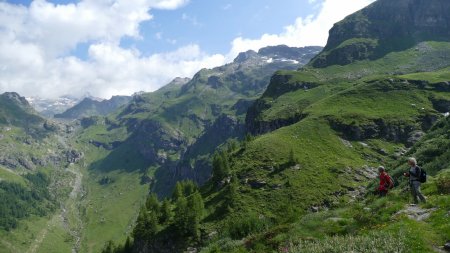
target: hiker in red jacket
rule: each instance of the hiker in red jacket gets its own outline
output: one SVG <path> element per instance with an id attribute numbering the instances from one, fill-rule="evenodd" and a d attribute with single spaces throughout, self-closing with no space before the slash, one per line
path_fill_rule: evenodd
<path id="1" fill-rule="evenodd" d="M 393 188 L 393 181 L 392 179 L 385 170 L 386 169 L 382 166 L 379 166 L 378 168 L 380 179 L 379 187 L 378 188 L 378 192 L 381 197 L 383 197 L 387 195 L 389 189 Z"/>

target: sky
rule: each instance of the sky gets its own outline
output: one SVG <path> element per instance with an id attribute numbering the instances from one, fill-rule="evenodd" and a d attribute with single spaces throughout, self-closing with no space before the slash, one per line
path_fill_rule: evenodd
<path id="1" fill-rule="evenodd" d="M 114 95 L 129 95 L 141 91 L 154 91 L 177 77 L 191 77 L 202 68 L 212 68 L 232 61 L 239 52 L 259 49 L 266 46 L 283 44 L 296 47 L 317 45 L 322 46 L 326 44 L 329 28 L 346 16 L 370 4 L 375 0 L 0 0 L 0 92 L 13 91 L 25 96 L 52 98 L 67 95 L 79 97 L 89 94 L 97 97 L 108 98 Z"/>

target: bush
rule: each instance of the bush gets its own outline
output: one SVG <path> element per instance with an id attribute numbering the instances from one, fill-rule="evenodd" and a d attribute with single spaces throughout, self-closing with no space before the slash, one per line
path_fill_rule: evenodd
<path id="1" fill-rule="evenodd" d="M 269 223 L 264 217 L 260 217 L 257 213 L 248 213 L 245 215 L 240 217 L 234 218 L 229 219 L 227 224 L 226 229 L 231 238 L 235 239 L 239 239 L 243 238 L 252 233 L 260 232 L 264 230 L 268 227 Z"/>
<path id="2" fill-rule="evenodd" d="M 450 194 L 450 178 L 444 177 L 439 177 L 438 179 L 437 177 L 436 184 L 438 193 L 443 194 Z"/>

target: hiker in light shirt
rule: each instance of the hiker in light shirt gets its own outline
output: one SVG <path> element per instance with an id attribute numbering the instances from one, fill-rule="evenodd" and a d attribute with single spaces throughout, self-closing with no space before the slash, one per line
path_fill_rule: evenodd
<path id="1" fill-rule="evenodd" d="M 410 168 L 409 172 L 405 172 L 403 176 L 409 177 L 409 182 L 414 204 L 418 204 L 419 200 L 425 203 L 426 199 L 425 198 L 421 192 L 420 188 L 421 184 L 420 179 L 421 169 L 417 164 L 417 162 L 415 158 L 409 158 L 408 160 L 408 164 Z"/>

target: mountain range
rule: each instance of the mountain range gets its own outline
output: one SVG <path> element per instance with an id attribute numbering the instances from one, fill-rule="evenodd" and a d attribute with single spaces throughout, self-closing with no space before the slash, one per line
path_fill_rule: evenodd
<path id="1" fill-rule="evenodd" d="M 85 100 L 63 113 L 65 117 L 79 119 L 68 124 L 42 118 L 24 98 L 14 92 L 0 95 L 0 147 L 2 151 L 0 159 L 0 243 L 7 252 L 266 252 L 441 252 L 449 237 L 450 151 L 449 121 L 450 101 L 450 2 L 443 0 L 379 0 L 334 25 L 325 47 L 294 48 L 278 46 L 240 53 L 232 63 L 212 69 L 202 69 L 191 78 L 178 78 L 155 92 L 136 94 L 119 102 Z M 408 180 L 402 174 L 407 170 L 406 159 L 415 156 L 428 174 L 428 181 L 422 187 L 428 203 L 409 206 Z M 377 183 L 377 168 L 384 165 L 396 184 L 387 197 L 381 198 L 374 193 Z"/>

